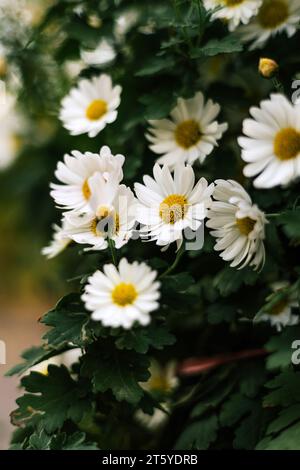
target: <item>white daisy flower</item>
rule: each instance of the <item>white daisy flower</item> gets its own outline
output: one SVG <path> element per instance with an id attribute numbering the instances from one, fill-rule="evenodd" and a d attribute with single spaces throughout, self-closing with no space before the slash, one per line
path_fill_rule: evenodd
<path id="1" fill-rule="evenodd" d="M 31 367 L 26 374 L 26 375 L 32 372 L 37 372 L 43 375 L 48 375 L 48 369 L 49 365 L 54 365 L 59 366 L 64 365 L 70 369 L 73 364 L 77 362 L 82 355 L 82 350 L 79 348 L 74 348 L 52 357 L 42 362 Z"/>
<path id="2" fill-rule="evenodd" d="M 108 39 L 103 38 L 94 50 L 81 50 L 81 58 L 85 64 L 90 65 L 102 66 L 107 64 L 111 62 L 115 59 L 116 55 L 115 49 L 113 47 L 107 40 Z"/>
<path id="3" fill-rule="evenodd" d="M 69 227 L 65 234 L 77 243 L 90 245 L 93 247 L 84 250 L 99 250 L 106 249 L 108 245 L 107 240 L 108 237 L 113 240 L 117 249 L 118 249 L 128 242 L 132 235 L 136 219 L 136 200 L 132 191 L 124 185 L 105 184 L 101 179 L 101 175 L 95 174 L 89 181 L 92 194 L 90 207 L 91 206 L 92 212 L 84 213 L 72 212 L 65 214 Z"/>
<path id="4" fill-rule="evenodd" d="M 162 367 L 157 361 L 153 360 L 151 363 L 150 372 L 151 375 L 148 381 L 140 384 L 144 390 L 164 398 L 164 399 L 160 404 L 167 412 L 165 412 L 161 409 L 155 407 L 154 413 L 150 415 L 140 410 L 135 415 L 137 421 L 150 430 L 156 431 L 155 430 L 165 424 L 169 417 L 168 412 L 171 407 L 168 399 L 170 395 L 178 385 L 179 381 L 176 375 L 176 364 L 173 360 Z"/>
<path id="5" fill-rule="evenodd" d="M 159 307 L 158 300 L 160 296 L 159 291 L 160 283 L 155 280 L 157 276 L 157 272 L 152 270 L 144 263 L 133 262 L 131 265 L 124 257 L 120 262 L 118 268 L 111 264 L 104 265 L 103 269 L 104 273 L 98 270 L 89 278 L 82 298 L 87 309 L 92 312 L 92 320 L 99 321 L 105 326 L 110 327 L 122 327 L 129 330 L 136 322 L 144 326 L 149 324 L 151 319 L 149 313 L 155 310 Z"/>
<path id="6" fill-rule="evenodd" d="M 105 74 L 89 79 L 81 79 L 78 84 L 78 88 L 73 88 L 67 96 L 62 101 L 62 105 L 60 113 L 60 118 L 65 128 L 70 131 L 71 135 L 77 135 L 87 133 L 89 137 L 95 137 L 99 132 L 103 130 L 106 125 L 115 121 L 118 113 L 117 109 L 120 103 L 121 86 L 117 85 L 113 87 L 111 77 Z"/>
<path id="7" fill-rule="evenodd" d="M 228 23 L 228 27 L 230 31 L 234 31 L 240 23 L 247 24 L 254 15 L 256 15 L 262 3 L 262 0 L 204 0 L 204 5 L 207 10 L 213 10 L 217 9 L 212 16 L 213 19 L 219 19 L 224 20 Z"/>
<path id="8" fill-rule="evenodd" d="M 215 119 L 220 111 L 220 106 L 211 100 L 204 102 L 204 97 L 201 92 L 197 92 L 193 98 L 189 99 L 178 98 L 177 105 L 170 113 L 171 119 L 151 120 L 149 122 L 152 126 L 146 136 L 151 143 L 150 149 L 155 153 L 164 155 L 158 159 L 158 163 L 168 165 L 171 169 L 178 163 L 182 163 L 186 162 L 192 165 L 198 158 L 202 164 L 205 159 L 212 151 L 217 142 L 228 127 L 227 123 L 219 124 Z"/>
<path id="9" fill-rule="evenodd" d="M 53 226 L 54 231 L 52 240 L 48 246 L 44 247 L 40 252 L 49 259 L 51 259 L 55 257 L 67 248 L 67 247 L 73 240 L 68 236 L 65 233 L 69 226 L 68 220 L 64 219 L 62 221 L 62 227 L 55 224 Z"/>
<path id="10" fill-rule="evenodd" d="M 113 180 L 121 181 L 123 177 L 122 167 L 125 159 L 122 154 L 112 155 L 108 146 L 103 146 L 98 155 L 87 151 L 83 154 L 78 151 L 72 151 L 70 155 L 65 155 L 64 162 L 58 162 L 57 168 L 55 172 L 56 178 L 64 184 L 61 185 L 52 183 L 50 186 L 52 190 L 50 194 L 58 205 L 67 209 L 80 210 L 84 211 L 89 210 L 89 203 L 91 196 L 91 190 L 89 186 L 89 178 L 96 173 L 102 174 L 105 181 L 110 182 Z"/>
<path id="11" fill-rule="evenodd" d="M 208 212 L 208 219 L 206 226 L 214 230 L 210 233 L 218 239 L 213 249 L 223 252 L 219 255 L 226 261 L 231 261 L 230 267 L 237 267 L 241 269 L 247 265 L 253 266 L 255 270 L 263 266 L 265 259 L 265 250 L 263 241 L 265 237 L 265 229 L 266 219 L 264 214 L 257 206 L 253 204 L 250 197 L 243 187 L 235 181 L 231 180 L 215 180 L 216 186 L 213 195 L 214 200 Z"/>
<path id="12" fill-rule="evenodd" d="M 300 5 L 299 0 L 264 0 L 258 14 L 247 26 L 243 26 L 239 28 L 239 33 L 244 42 L 253 41 L 249 50 L 253 49 L 263 47 L 270 38 L 280 33 L 285 32 L 289 38 L 291 37 L 296 33 L 300 19 Z"/>
<path id="13" fill-rule="evenodd" d="M 270 99 L 262 101 L 259 108 L 255 107 L 250 108 L 250 113 L 253 119 L 246 119 L 243 123 L 243 132 L 248 137 L 241 137 L 237 140 L 242 148 L 242 158 L 247 164 L 244 169 L 245 176 L 250 177 L 258 175 L 254 181 L 254 186 L 258 188 L 270 188 L 279 185 L 286 185 L 296 178 L 300 176 L 300 105 L 292 105 L 282 94 L 272 94 Z"/>
<path id="14" fill-rule="evenodd" d="M 145 226 L 141 230 L 141 234 L 149 236 L 151 241 L 156 241 L 157 245 L 167 248 L 169 244 L 176 241 L 178 249 L 183 241 L 183 230 L 190 229 L 193 231 L 197 231 L 206 216 L 206 210 L 211 202 L 211 196 L 214 188 L 214 184 L 208 185 L 206 178 L 201 178 L 195 185 L 195 176 L 192 167 L 188 165 L 179 164 L 175 166 L 174 175 L 172 176 L 170 171 L 165 164 L 162 168 L 156 163 L 153 169 L 154 179 L 147 175 L 143 177 L 144 185 L 139 183 L 135 183 L 135 192 L 140 203 L 137 208 L 137 221 Z"/>
<path id="15" fill-rule="evenodd" d="M 281 331 L 282 327 L 295 325 L 299 323 L 299 316 L 292 313 L 292 309 L 298 307 L 297 296 L 294 294 L 288 294 L 283 292 L 290 286 L 288 282 L 283 281 L 275 283 L 271 286 L 273 292 L 278 292 L 282 291 L 282 297 L 278 299 L 278 301 L 265 313 L 258 318 L 257 321 L 269 321 L 272 326 L 276 327 L 277 331 Z"/>

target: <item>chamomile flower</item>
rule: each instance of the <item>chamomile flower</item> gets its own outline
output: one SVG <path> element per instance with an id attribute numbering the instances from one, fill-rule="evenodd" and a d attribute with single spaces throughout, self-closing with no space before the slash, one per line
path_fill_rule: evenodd
<path id="1" fill-rule="evenodd" d="M 69 226 L 67 219 L 63 219 L 61 227 L 55 224 L 53 226 L 54 231 L 52 239 L 48 246 L 44 247 L 41 252 L 45 256 L 49 259 L 51 259 L 55 257 L 67 248 L 72 241 L 72 239 L 68 236 L 65 233 Z"/>
<path id="2" fill-rule="evenodd" d="M 104 265 L 103 272 L 98 270 L 89 278 L 82 298 L 87 309 L 92 312 L 92 320 L 99 321 L 105 326 L 110 327 L 130 329 L 136 322 L 144 326 L 149 324 L 151 320 L 150 313 L 158 308 L 159 305 L 158 300 L 160 296 L 159 289 L 160 283 L 155 280 L 157 276 L 157 272 L 152 270 L 144 263 L 133 262 L 131 265 L 124 257 L 119 263 L 118 268 L 111 264 Z"/>
<path id="3" fill-rule="evenodd" d="M 81 79 L 77 88 L 73 88 L 67 96 L 62 101 L 62 105 L 60 113 L 60 118 L 65 128 L 70 131 L 70 135 L 77 135 L 87 133 L 89 137 L 95 137 L 99 132 L 103 130 L 106 125 L 115 121 L 118 113 L 117 109 L 120 103 L 121 88 L 119 85 L 113 86 L 111 77 L 105 74 L 89 79 Z"/>
<path id="4" fill-rule="evenodd" d="M 241 137 L 237 140 L 242 148 L 242 158 L 247 164 L 244 169 L 245 176 L 250 177 L 257 176 L 254 182 L 254 186 L 258 188 L 270 188 L 279 185 L 287 185 L 300 175 L 300 106 L 291 104 L 282 94 L 272 94 L 270 99 L 262 101 L 259 108 L 255 107 L 250 108 L 250 113 L 253 119 L 245 119 L 243 125 L 243 133 L 248 137 Z"/>
<path id="5" fill-rule="evenodd" d="M 253 266 L 255 270 L 263 266 L 265 258 L 265 251 L 264 244 L 266 219 L 264 214 L 257 206 L 253 204 L 250 197 L 243 187 L 235 181 L 231 180 L 215 180 L 216 186 L 213 195 L 214 200 L 208 212 L 208 219 L 206 226 L 214 230 L 210 233 L 218 240 L 213 249 L 221 252 L 220 256 L 226 261 L 231 261 L 230 266 L 241 269 L 247 265 Z"/>
<path id="6" fill-rule="evenodd" d="M 253 16 L 257 14 L 258 10 L 262 3 L 262 0 L 204 0 L 204 5 L 207 10 L 212 10 L 217 9 L 212 16 L 213 19 L 219 19 L 224 20 L 228 23 L 228 27 L 230 31 L 234 31 L 240 23 L 247 24 Z"/>
<path id="7" fill-rule="evenodd" d="M 196 232 L 202 224 L 211 201 L 211 197 L 214 187 L 213 183 L 209 186 L 205 178 L 201 178 L 195 186 L 195 176 L 192 167 L 188 165 L 179 164 L 175 166 L 174 176 L 165 164 L 162 168 L 156 163 L 153 169 L 154 179 L 147 175 L 143 177 L 144 185 L 136 182 L 135 187 L 135 192 L 139 201 L 136 218 L 139 223 L 144 225 L 141 230 L 141 235 L 148 236 L 151 241 L 156 241 L 157 245 L 167 248 L 171 242 L 176 242 L 179 249 L 183 241 L 183 230 L 188 229 Z"/>
<path id="8" fill-rule="evenodd" d="M 269 309 L 258 318 L 257 321 L 269 321 L 272 326 L 276 327 L 277 331 L 281 331 L 283 327 L 287 326 L 291 326 L 295 325 L 299 323 L 299 316 L 293 314 L 293 308 L 298 308 L 297 296 L 295 293 L 291 293 L 287 292 L 287 288 L 289 287 L 289 283 L 284 281 L 280 282 L 274 283 L 271 287 L 274 293 L 282 293 L 282 294 Z"/>
<path id="9" fill-rule="evenodd" d="M 124 185 L 105 184 L 101 179 L 101 175 L 96 174 L 89 180 L 92 193 L 91 204 L 92 211 L 86 213 L 70 212 L 65 215 L 69 225 L 69 229 L 64 234 L 69 237 L 77 243 L 91 245 L 85 250 L 98 250 L 107 249 L 107 237 L 113 240 L 117 249 L 118 249 L 128 242 L 132 235 L 134 226 L 136 219 L 136 200 L 131 190 Z"/>
<path id="10" fill-rule="evenodd" d="M 280 33 L 285 32 L 288 37 L 292 37 L 296 32 L 300 19 L 300 5 L 299 0 L 264 0 L 262 5 L 257 15 L 248 25 L 240 27 L 239 32 L 241 39 L 245 42 L 251 41 L 252 43 L 249 49 L 253 49 L 263 47 L 270 38 Z"/>
<path id="11" fill-rule="evenodd" d="M 50 184 L 52 190 L 50 194 L 58 205 L 67 209 L 80 210 L 84 211 L 89 209 L 89 203 L 91 196 L 91 190 L 89 186 L 89 178 L 96 173 L 102 174 L 104 181 L 109 182 L 113 179 L 120 183 L 123 177 L 122 167 L 125 159 L 123 155 L 118 154 L 113 156 L 108 146 L 103 146 L 98 155 L 87 151 L 83 154 L 78 151 L 72 151 L 70 155 L 65 155 L 64 162 L 59 162 L 55 174 L 56 178 L 64 184 Z"/>
<path id="12" fill-rule="evenodd" d="M 169 416 L 167 412 L 170 411 L 170 395 L 178 385 L 179 381 L 176 375 L 176 363 L 173 361 L 169 362 L 163 366 L 156 361 L 154 359 L 151 363 L 149 380 L 140 384 L 142 388 L 159 399 L 161 407 L 165 409 L 165 413 L 161 408 L 155 408 L 152 415 L 146 413 L 140 410 L 136 413 L 136 420 L 141 424 L 150 430 L 154 431 L 158 428 L 165 424 Z"/>
<path id="13" fill-rule="evenodd" d="M 149 122 L 152 126 L 146 136 L 151 143 L 150 148 L 154 153 L 163 155 L 158 159 L 158 163 L 167 165 L 172 169 L 178 163 L 182 163 L 186 162 L 192 165 L 198 158 L 202 164 L 207 156 L 211 153 L 214 147 L 227 129 L 228 125 L 226 123 L 220 124 L 215 120 L 220 111 L 220 106 L 209 99 L 206 104 L 202 92 L 197 92 L 193 98 L 189 99 L 178 98 L 177 105 L 170 113 L 171 119 L 151 120 Z"/>

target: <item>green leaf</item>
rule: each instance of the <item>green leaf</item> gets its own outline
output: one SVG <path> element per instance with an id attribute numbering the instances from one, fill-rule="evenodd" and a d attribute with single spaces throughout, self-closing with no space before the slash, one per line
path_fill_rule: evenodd
<path id="1" fill-rule="evenodd" d="M 142 355 L 129 351 L 118 351 L 107 342 L 102 341 L 101 344 L 94 344 L 89 347 L 87 353 L 82 359 L 82 363 L 81 372 L 83 376 L 91 378 L 95 392 L 105 392 L 110 389 L 118 401 L 126 401 L 135 405 L 142 397 L 144 392 L 139 382 L 147 381 L 150 375 L 148 371 L 150 364 L 148 358 Z"/>
<path id="2" fill-rule="evenodd" d="M 266 387 L 272 390 L 264 399 L 264 406 L 270 407 L 279 406 L 288 406 L 300 402 L 300 397 L 299 393 L 300 387 L 300 372 L 294 372 L 291 368 L 282 372 L 272 380 L 267 383 Z"/>
<path id="3" fill-rule="evenodd" d="M 176 97 L 172 91 L 168 90 L 159 89 L 152 93 L 153 94 L 142 95 L 139 100 L 145 106 L 144 115 L 145 119 L 151 120 L 152 119 L 161 119 L 166 117 L 174 106 L 176 101 Z"/>
<path id="4" fill-rule="evenodd" d="M 271 370 L 278 368 L 284 368 L 290 366 L 293 351 L 291 347 L 294 341 L 300 338 L 300 326 L 295 326 L 292 328 L 286 328 L 279 334 L 270 338 L 268 342 L 265 346 L 267 350 L 271 353 L 267 358 L 266 364 L 268 369 Z"/>
<path id="5" fill-rule="evenodd" d="M 154 75 L 165 71 L 174 67 L 175 63 L 174 59 L 171 57 L 167 57 L 163 56 L 165 57 L 157 57 L 153 58 L 137 72 L 134 75 L 140 77 Z"/>
<path id="6" fill-rule="evenodd" d="M 256 446 L 261 427 L 262 421 L 261 422 L 262 414 L 261 405 L 253 402 L 250 416 L 248 416 L 242 421 L 240 425 L 235 431 L 235 437 L 233 443 L 233 448 L 238 449 L 252 450 Z"/>
<path id="7" fill-rule="evenodd" d="M 237 310 L 234 305 L 233 305 L 217 303 L 215 304 L 209 305 L 206 310 L 207 318 L 208 322 L 213 325 L 222 323 L 223 322 L 227 322 L 229 323 L 233 321 L 236 317 Z"/>
<path id="8" fill-rule="evenodd" d="M 44 429 L 50 433 L 60 428 L 68 418 L 76 423 L 80 422 L 85 413 L 91 412 L 92 407 L 92 403 L 87 390 L 72 379 L 68 371 L 64 366 L 58 367 L 51 365 L 48 368 L 48 375 L 44 375 L 36 372 L 31 372 L 31 374 L 23 378 L 21 382 L 27 393 L 16 401 L 19 408 L 13 412 L 13 422 L 19 425 L 34 421 L 37 416 L 42 420 Z"/>
<path id="9" fill-rule="evenodd" d="M 80 346 L 84 343 L 85 335 L 85 327 L 89 320 L 88 314 L 84 312 L 84 308 L 80 299 L 80 296 L 76 294 L 70 294 L 62 299 L 56 306 L 55 308 L 44 315 L 41 321 L 43 324 L 53 327 L 42 337 L 50 346 L 58 348 L 71 343 Z"/>
<path id="10" fill-rule="evenodd" d="M 292 426 L 274 438 L 265 440 L 257 445 L 260 450 L 300 450 L 300 421 L 298 423 Z"/>
<path id="11" fill-rule="evenodd" d="M 204 450 L 208 449 L 211 443 L 215 441 L 217 437 L 218 421 L 216 416 L 213 415 L 196 422 L 189 425 L 183 432 L 180 436 L 175 445 L 175 450 L 187 450 L 191 449 L 200 450 Z"/>
<path id="12" fill-rule="evenodd" d="M 240 40 L 236 36 L 230 35 L 222 39 L 213 39 L 207 42 L 203 47 L 197 48 L 192 49 L 190 56 L 194 59 L 204 56 L 210 56 L 208 57 L 214 56 L 220 54 L 228 53 L 239 52 L 243 50 L 243 46 Z"/>
<path id="13" fill-rule="evenodd" d="M 171 345 L 175 343 L 176 339 L 169 331 L 166 325 L 159 325 L 151 324 L 149 327 L 137 328 L 124 332 L 121 336 L 117 338 L 116 345 L 118 349 L 134 350 L 139 353 L 147 353 L 150 347 L 157 349 L 162 349 L 166 346 Z"/>
<path id="14" fill-rule="evenodd" d="M 283 213 L 276 218 L 276 222 L 280 225 L 282 225 L 285 233 L 288 237 L 297 242 L 300 238 L 300 208 L 298 207 L 294 210 L 290 210 Z"/>
<path id="15" fill-rule="evenodd" d="M 277 433 L 285 428 L 286 428 L 296 421 L 300 420 L 300 404 L 295 404 L 285 409 L 281 410 L 277 418 L 269 424 L 267 431 L 267 434 L 270 434 Z"/>
<path id="16" fill-rule="evenodd" d="M 228 401 L 223 404 L 220 414 L 220 423 L 224 426 L 228 426 L 230 427 L 236 423 L 246 414 L 250 412 L 253 406 L 253 401 L 239 393 L 237 393 L 232 395 Z"/>
<path id="17" fill-rule="evenodd" d="M 241 270 L 237 270 L 227 266 L 218 273 L 214 280 L 214 285 L 219 291 L 221 295 L 225 297 L 233 293 L 238 291 L 243 284 L 250 285 L 254 285 L 258 278 L 258 274 L 249 268 L 245 268 Z"/>

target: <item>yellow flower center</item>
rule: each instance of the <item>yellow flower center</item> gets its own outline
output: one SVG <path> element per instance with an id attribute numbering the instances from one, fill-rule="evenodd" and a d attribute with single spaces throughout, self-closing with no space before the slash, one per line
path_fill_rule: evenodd
<path id="1" fill-rule="evenodd" d="M 91 232 L 96 236 L 105 236 L 106 234 L 110 235 L 114 234 L 118 234 L 120 227 L 120 221 L 119 214 L 110 212 L 108 208 L 104 207 L 98 209 L 96 218 L 92 220 L 90 227 Z M 101 221 L 104 223 L 98 225 Z"/>
<path id="2" fill-rule="evenodd" d="M 173 224 L 178 221 L 184 218 L 186 212 L 187 206 L 187 200 L 185 196 L 178 194 L 173 194 L 166 197 L 162 202 L 159 207 L 159 214 L 161 218 L 165 223 L 169 224 Z"/>
<path id="3" fill-rule="evenodd" d="M 88 180 L 86 179 L 83 184 L 82 187 L 82 192 L 85 199 L 87 200 L 89 199 L 91 195 L 91 191 L 88 183 Z"/>
<path id="4" fill-rule="evenodd" d="M 97 99 L 92 101 L 89 105 L 86 110 L 86 117 L 90 120 L 97 120 L 107 113 L 107 102 L 101 99 Z"/>
<path id="5" fill-rule="evenodd" d="M 201 137 L 201 133 L 199 125 L 195 120 L 191 119 L 183 122 L 177 125 L 175 132 L 175 139 L 178 145 L 184 149 L 188 149 L 193 146 L 199 141 Z"/>
<path id="6" fill-rule="evenodd" d="M 162 374 L 153 374 L 150 378 L 148 382 L 149 389 L 152 391 L 157 391 L 165 393 L 169 392 L 171 388 L 170 384 L 166 377 Z"/>
<path id="7" fill-rule="evenodd" d="M 236 6 L 244 2 L 244 0 L 223 0 L 226 5 L 226 6 L 233 7 L 231 6 Z"/>
<path id="8" fill-rule="evenodd" d="M 281 160 L 289 160 L 297 157 L 300 151 L 300 133 L 292 128 L 286 128 L 281 130 L 276 134 L 274 142 L 274 152 L 277 157 Z"/>
<path id="9" fill-rule="evenodd" d="M 259 11 L 258 16 L 258 21 L 263 28 L 268 29 L 274 29 L 284 23 L 287 19 L 289 15 L 289 8 L 287 2 L 284 0 L 265 0 L 265 1 Z"/>
<path id="10" fill-rule="evenodd" d="M 281 314 L 288 304 L 288 302 L 286 298 L 282 298 L 284 299 L 280 299 L 276 304 L 272 306 L 272 308 L 268 311 L 269 315 L 276 316 Z"/>
<path id="11" fill-rule="evenodd" d="M 245 217 L 243 218 L 237 218 L 236 220 L 236 224 L 242 235 L 244 235 L 248 236 L 253 230 L 256 223 L 257 222 L 249 217 Z"/>
<path id="12" fill-rule="evenodd" d="M 116 286 L 112 292 L 112 298 L 113 302 L 119 306 L 123 307 L 128 305 L 133 304 L 133 303 L 137 297 L 137 292 L 133 284 L 129 283 L 126 283 L 122 282 Z"/>

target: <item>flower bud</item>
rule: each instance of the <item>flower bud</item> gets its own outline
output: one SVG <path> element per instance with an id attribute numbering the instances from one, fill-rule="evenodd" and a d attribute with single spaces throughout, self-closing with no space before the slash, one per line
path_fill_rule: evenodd
<path id="1" fill-rule="evenodd" d="M 272 78 L 277 72 L 279 68 L 279 66 L 276 61 L 273 60 L 268 58 L 261 58 L 259 62 L 259 71 L 261 75 L 265 78 Z"/>

